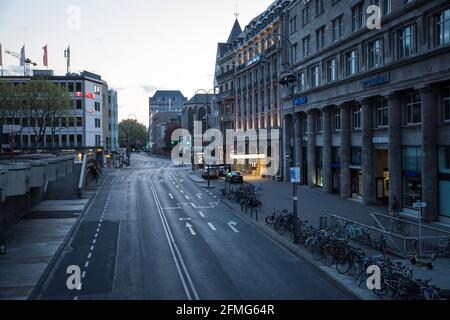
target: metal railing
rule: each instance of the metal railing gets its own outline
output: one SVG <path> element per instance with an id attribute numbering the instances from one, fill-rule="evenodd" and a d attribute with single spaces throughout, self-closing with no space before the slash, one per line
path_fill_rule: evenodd
<path id="1" fill-rule="evenodd" d="M 442 230 L 426 225 L 422 225 L 422 232 L 420 233 L 420 224 L 406 220 L 393 217 L 377 213 L 370 214 L 374 220 L 374 226 L 372 226 L 354 221 L 332 214 L 330 216 L 331 225 L 335 226 L 341 224 L 347 225 L 351 224 L 354 228 L 358 228 L 366 235 L 370 234 L 371 237 L 378 238 L 385 237 L 386 241 L 386 251 L 402 258 L 410 258 L 415 256 L 430 257 L 434 256 L 439 246 L 450 241 L 450 232 Z"/>

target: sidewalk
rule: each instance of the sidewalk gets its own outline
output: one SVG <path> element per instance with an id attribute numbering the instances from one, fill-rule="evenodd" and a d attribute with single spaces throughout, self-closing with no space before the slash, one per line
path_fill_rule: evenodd
<path id="1" fill-rule="evenodd" d="M 367 289 L 358 288 L 354 280 L 347 276 L 340 275 L 334 267 L 326 267 L 319 264 L 311 258 L 310 253 L 300 246 L 293 245 L 289 235 L 280 236 L 271 228 L 265 224 L 265 218 L 272 214 L 272 209 L 287 209 L 292 212 L 292 184 L 257 178 L 249 176 L 244 176 L 246 182 L 262 188 L 260 193 L 263 206 L 259 211 L 259 222 L 251 221 L 258 227 L 267 234 L 287 247 L 303 258 L 308 260 L 326 275 L 361 299 L 377 299 L 375 295 Z M 368 206 L 355 201 L 341 198 L 337 195 L 327 194 L 318 189 L 311 189 L 307 187 L 299 187 L 299 216 L 301 220 L 308 221 L 315 227 L 320 226 L 320 217 L 334 214 L 355 221 L 369 225 L 373 225 L 373 219 L 369 214 L 376 212 L 383 214 L 388 214 L 386 208 L 377 206 Z M 435 267 L 432 271 L 412 266 L 409 260 L 401 259 L 391 256 L 392 260 L 400 261 L 413 269 L 414 278 L 426 280 L 432 279 L 434 284 L 443 289 L 450 289 L 450 259 L 439 259 L 433 263 Z M 219 195 L 221 189 L 226 188 L 223 180 L 213 182 L 217 189 L 212 191 Z M 359 245 L 369 255 L 377 255 L 382 254 L 374 249 Z M 241 211 L 239 205 L 226 200 L 226 204 L 237 212 Z"/>
<path id="2" fill-rule="evenodd" d="M 108 174 L 105 172 L 97 185 L 92 185 L 88 187 L 83 199 L 71 200 L 43 201 L 27 213 L 24 218 L 13 224 L 8 231 L 7 252 L 5 256 L 0 256 L 0 300 L 24 300 L 28 299 L 36 285 L 55 260 L 55 256 L 63 247 L 68 237 L 89 205 L 96 191 L 101 185 Z"/>

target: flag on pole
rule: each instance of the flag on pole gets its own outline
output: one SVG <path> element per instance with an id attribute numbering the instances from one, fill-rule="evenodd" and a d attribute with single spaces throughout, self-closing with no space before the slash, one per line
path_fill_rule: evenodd
<path id="1" fill-rule="evenodd" d="M 25 66 L 26 62 L 25 51 L 25 45 L 24 45 L 21 50 L 20 61 L 20 66 Z"/>
<path id="2" fill-rule="evenodd" d="M 48 67 L 48 45 L 45 45 L 43 48 L 44 52 L 43 59 L 43 64 L 44 66 Z"/>

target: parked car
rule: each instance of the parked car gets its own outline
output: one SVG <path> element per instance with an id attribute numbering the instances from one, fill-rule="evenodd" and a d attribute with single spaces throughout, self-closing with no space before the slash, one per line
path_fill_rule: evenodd
<path id="1" fill-rule="evenodd" d="M 236 183 L 237 184 L 241 184 L 245 181 L 244 180 L 241 173 L 239 172 L 234 171 L 226 175 L 226 181 L 232 184 Z"/>
<path id="2" fill-rule="evenodd" d="M 227 172 L 225 168 L 225 166 L 219 166 L 218 171 L 219 178 L 220 177 L 225 177 Z"/>
<path id="3" fill-rule="evenodd" d="M 209 167 L 209 178 L 212 179 L 218 179 L 219 176 L 218 171 L 216 168 L 211 167 L 210 169 Z M 205 167 L 202 172 L 202 176 L 204 179 L 208 179 L 208 167 Z"/>

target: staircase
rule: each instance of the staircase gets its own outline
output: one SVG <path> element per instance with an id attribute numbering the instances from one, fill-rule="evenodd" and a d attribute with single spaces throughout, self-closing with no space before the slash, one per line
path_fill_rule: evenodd
<path id="1" fill-rule="evenodd" d="M 74 172 L 54 182 L 49 182 L 48 184 L 47 191 L 45 196 L 45 200 L 70 200 L 79 199 L 79 192 L 78 187 L 80 176 L 81 168 L 82 168 L 81 164 L 74 164 Z"/>

